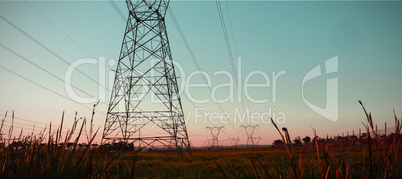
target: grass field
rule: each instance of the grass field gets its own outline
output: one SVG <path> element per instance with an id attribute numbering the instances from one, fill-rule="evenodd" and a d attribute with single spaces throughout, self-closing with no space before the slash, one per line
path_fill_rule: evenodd
<path id="1" fill-rule="evenodd" d="M 278 178 L 280 177 L 293 178 L 292 168 L 286 151 L 277 149 L 278 148 L 270 148 L 242 149 L 231 149 L 199 150 L 193 151 L 193 155 L 185 157 L 168 157 L 153 153 L 144 153 L 137 157 L 137 163 L 138 169 L 136 172 L 139 176 L 163 178 L 169 177 L 192 176 L 196 178 L 220 177 L 235 178 Z M 338 149 L 334 148 L 335 152 L 330 148 L 324 149 L 323 145 L 321 158 L 327 167 L 324 177 L 333 178 L 346 178 L 350 177 L 355 178 L 364 178 L 369 175 L 368 165 L 366 165 L 368 158 L 368 154 L 365 149 L 358 146 L 348 148 Z M 320 162 L 317 157 L 317 151 L 308 146 L 300 146 L 294 148 L 295 157 L 301 177 L 318 178 L 323 177 L 320 168 Z M 381 178 L 384 174 L 380 161 L 377 157 L 373 164 L 375 168 L 372 175 L 376 178 Z M 397 178 L 401 175 L 402 167 L 398 166 L 391 175 Z M 401 157 L 398 157 L 396 163 L 401 163 Z"/>
<path id="2" fill-rule="evenodd" d="M 292 169 L 286 151 L 273 148 L 262 148 L 258 149 L 234 149 L 211 150 L 212 151 L 204 150 L 194 151 L 192 157 L 176 157 L 152 156 L 155 154 L 141 154 L 138 159 L 136 172 L 137 176 L 149 178 L 162 178 L 171 177 L 173 178 L 182 177 L 186 178 L 190 176 L 196 178 L 257 178 L 277 178 L 282 177 L 289 178 L 293 178 Z M 357 178 L 361 178 L 368 175 L 368 170 L 363 169 L 365 158 L 365 152 L 361 151 L 349 152 L 343 151 L 331 157 L 329 163 L 334 168 L 329 170 L 328 178 L 343 178 L 347 177 Z M 319 168 L 316 151 L 300 149 L 294 152 L 297 153 L 297 162 L 300 167 L 301 176 L 306 177 L 320 178 L 322 173 Z M 379 170 L 375 170 L 374 173 L 375 178 L 378 178 L 384 174 Z M 400 172 L 402 168 L 399 167 L 392 176 L 401 176 Z M 398 163 L 402 159 L 398 157 Z M 132 157 L 127 157 L 127 159 L 132 159 Z M 380 165 L 378 162 L 374 165 Z M 324 155 L 320 157 L 324 158 Z"/>
<path id="3" fill-rule="evenodd" d="M 120 153 L 112 153 L 99 150 L 54 150 L 42 149 L 28 146 L 14 151 L 10 150 L 2 151 L 0 163 L 2 167 L 1 178 L 42 177 L 46 178 L 55 176 L 89 178 L 202 178 L 294 178 L 293 170 L 286 151 L 275 148 L 235 149 L 193 150 L 192 156 L 187 155 L 179 156 L 173 154 L 168 156 L 156 151 L 135 154 L 135 152 L 127 151 Z M 325 173 L 324 178 L 369 178 L 368 152 L 364 149 L 360 151 L 360 147 L 356 147 L 351 150 L 342 149 L 336 152 L 325 153 L 325 148 L 321 152 L 320 159 L 325 161 L 329 167 Z M 294 148 L 294 152 L 301 178 L 319 178 L 323 177 L 323 173 L 320 169 L 316 151 L 308 147 Z M 380 160 L 374 156 L 372 177 L 381 179 L 385 174 Z M 401 156 L 395 162 L 396 167 L 389 176 L 399 179 L 402 175 Z"/>
<path id="4" fill-rule="evenodd" d="M 401 150 L 400 144 L 401 120 L 395 117 L 395 132 L 388 136 L 380 136 L 375 132 L 371 114 L 366 112 L 362 104 L 367 118 L 366 129 L 368 136 L 364 138 L 355 138 L 346 141 L 322 140 L 315 136 L 313 142 L 307 145 L 294 145 L 290 139 L 288 129 L 282 127 L 282 131 L 273 123 L 282 139 L 282 144 L 275 147 L 248 149 L 230 149 L 192 150 L 192 155 L 178 155 L 174 153 L 167 155 L 155 151 L 143 152 L 136 152 L 132 150 L 115 150 L 104 148 L 90 148 L 97 131 L 95 132 L 92 138 L 88 137 L 88 145 L 81 146 L 77 143 L 83 135 L 85 120 L 79 125 L 75 122 L 67 136 L 63 136 L 58 132 L 54 134 L 44 131 L 39 134 L 34 134 L 16 139 L 12 141 L 2 138 L 6 135 L 3 130 L 4 118 L 0 128 L 0 178 L 114 178 L 402 178 L 402 160 L 399 154 Z M 56 131 L 62 131 L 64 118 Z M 10 140 L 13 128 L 8 131 Z M 78 137 L 74 138 L 71 137 L 74 133 L 78 133 Z"/>

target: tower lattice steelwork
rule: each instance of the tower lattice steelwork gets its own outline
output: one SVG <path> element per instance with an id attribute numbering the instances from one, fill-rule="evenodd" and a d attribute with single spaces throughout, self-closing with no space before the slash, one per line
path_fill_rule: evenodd
<path id="1" fill-rule="evenodd" d="M 247 126 L 241 125 L 240 128 L 244 128 L 245 133 L 246 131 L 247 139 L 247 143 L 246 148 L 248 148 L 250 144 L 254 149 L 255 145 L 258 145 L 259 141 L 263 138 L 259 137 L 254 137 L 254 134 L 257 127 L 259 127 L 259 125 L 249 125 Z"/>
<path id="2" fill-rule="evenodd" d="M 218 126 L 212 127 L 207 126 L 206 129 L 208 129 L 211 135 L 212 135 L 212 139 L 207 139 L 207 141 L 209 144 L 211 148 L 218 148 L 220 147 L 219 138 L 218 138 L 221 131 L 224 127 L 225 126 L 216 127 Z"/>
<path id="3" fill-rule="evenodd" d="M 126 2 L 129 12 L 126 28 L 122 45 L 106 119 L 103 135 L 103 142 L 123 142 L 127 144 L 132 143 L 138 149 L 151 148 L 155 150 L 176 150 L 180 154 L 184 148 L 191 154 L 191 150 L 188 136 L 173 62 L 165 23 L 165 16 L 169 4 L 169 0 L 143 0 L 131 1 L 127 0 Z"/>

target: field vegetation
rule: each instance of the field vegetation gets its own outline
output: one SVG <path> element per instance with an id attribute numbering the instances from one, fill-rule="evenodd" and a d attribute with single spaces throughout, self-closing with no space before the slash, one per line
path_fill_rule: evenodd
<path id="1" fill-rule="evenodd" d="M 244 149 L 227 149 L 193 150 L 191 155 L 184 155 L 178 156 L 173 152 L 168 155 L 154 151 L 142 152 L 130 149 L 129 145 L 122 147 L 118 151 L 114 145 L 101 146 L 91 145 L 99 129 L 88 135 L 83 133 L 86 123 L 85 119 L 79 122 L 75 119 L 70 131 L 65 136 L 61 136 L 64 118 L 61 119 L 61 123 L 55 134 L 51 133 L 51 125 L 40 133 L 23 136 L 10 140 L 13 128 L 11 127 L 8 132 L 3 130 L 4 118 L 0 130 L 1 135 L 0 150 L 0 178 L 54 178 L 58 177 L 67 178 L 402 178 L 402 172 L 400 152 L 401 127 L 400 120 L 395 116 L 395 130 L 389 136 L 381 136 L 373 129 L 374 123 L 370 113 L 366 112 L 364 105 L 360 103 L 367 118 L 367 122 L 363 124 L 368 135 L 363 138 L 352 137 L 345 139 L 322 139 L 317 136 L 311 139 L 306 138 L 295 140 L 291 140 L 289 129 L 279 127 L 274 123 L 280 139 L 275 142 L 273 147 Z M 78 141 L 83 137 L 87 137 L 87 145 L 80 145 Z M 316 133 L 314 128 L 311 133 Z M 14 119 L 14 113 L 10 118 Z M 77 137 L 72 137 L 74 133 Z"/>

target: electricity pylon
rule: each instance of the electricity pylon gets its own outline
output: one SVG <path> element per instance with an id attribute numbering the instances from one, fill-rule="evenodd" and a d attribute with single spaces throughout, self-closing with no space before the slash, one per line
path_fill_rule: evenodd
<path id="1" fill-rule="evenodd" d="M 207 140 L 209 143 L 212 149 L 213 148 L 219 148 L 219 142 L 218 138 L 221 131 L 224 127 L 222 126 L 218 127 L 206 127 L 206 129 L 208 129 L 210 131 L 212 138 L 211 140 Z"/>
<path id="2" fill-rule="evenodd" d="M 230 144 L 233 148 L 237 148 L 238 143 L 240 140 L 240 138 L 238 137 L 234 138 L 230 138 L 230 136 L 228 139 Z"/>
<path id="3" fill-rule="evenodd" d="M 258 125 L 249 125 L 247 126 L 241 125 L 240 128 L 244 128 L 245 133 L 246 131 L 247 139 L 247 143 L 246 147 L 248 148 L 250 144 L 254 148 L 255 145 L 260 141 L 261 137 L 257 138 L 254 137 L 254 133 L 256 128 L 260 126 Z"/>
<path id="4" fill-rule="evenodd" d="M 257 137 L 253 137 L 253 146 L 254 148 L 256 144 L 257 146 L 262 138 L 261 136 Z"/>
<path id="5" fill-rule="evenodd" d="M 180 155 L 184 147 L 191 155 L 191 149 L 186 127 L 175 71 L 170 48 L 165 22 L 165 16 L 169 4 L 169 0 L 140 0 L 134 1 L 126 0 L 126 4 L 129 10 L 129 14 L 123 40 L 119 59 L 116 70 L 114 82 L 103 133 L 103 142 L 113 142 L 118 141 L 126 143 L 133 143 L 138 149 L 149 148 L 156 150 L 176 150 Z"/>

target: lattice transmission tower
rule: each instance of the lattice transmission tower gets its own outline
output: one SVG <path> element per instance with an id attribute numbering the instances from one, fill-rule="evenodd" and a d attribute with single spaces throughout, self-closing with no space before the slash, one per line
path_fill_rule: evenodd
<path id="1" fill-rule="evenodd" d="M 138 149 L 151 148 L 154 150 L 176 150 L 180 155 L 185 148 L 191 155 L 191 149 L 183 112 L 174 66 L 165 23 L 165 16 L 168 9 L 169 0 L 140 0 L 134 1 L 126 0 L 126 4 L 129 10 L 129 14 L 116 70 L 114 82 L 107 113 L 103 134 L 103 138 L 102 142 L 106 143 L 115 142 L 132 143 Z"/>
<path id="2" fill-rule="evenodd" d="M 211 127 L 207 126 L 206 129 L 209 130 L 210 133 L 212 137 L 212 139 L 207 139 L 207 141 L 209 144 L 211 148 L 219 148 L 220 144 L 219 142 L 219 138 L 218 138 L 221 131 L 224 127 L 224 126 L 217 127 L 215 126 L 216 127 Z"/>
<path id="3" fill-rule="evenodd" d="M 246 125 L 248 126 L 241 125 L 240 128 L 244 128 L 245 133 L 246 131 L 247 139 L 247 143 L 246 147 L 248 148 L 250 144 L 254 149 L 255 145 L 258 145 L 259 141 L 263 138 L 259 137 L 254 137 L 255 130 L 260 126 L 258 125 Z"/>
<path id="4" fill-rule="evenodd" d="M 238 143 L 240 140 L 240 138 L 238 137 L 233 137 L 235 138 L 228 137 L 229 142 L 230 144 L 233 148 L 237 148 L 238 144 Z"/>

